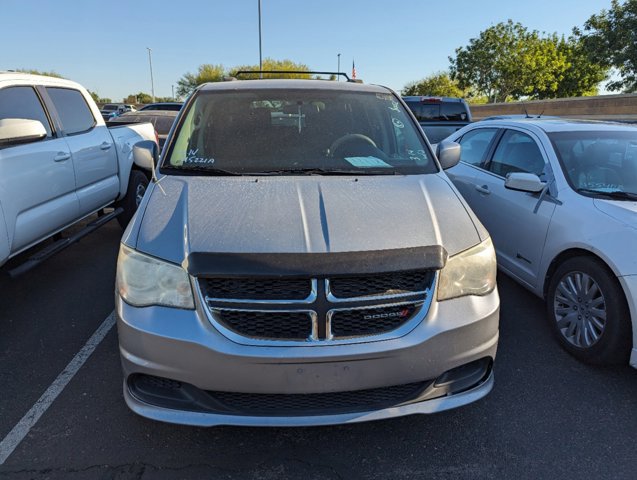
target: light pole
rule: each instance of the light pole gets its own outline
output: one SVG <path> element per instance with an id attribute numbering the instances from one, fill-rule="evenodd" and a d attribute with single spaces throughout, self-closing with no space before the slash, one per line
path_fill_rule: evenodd
<path id="1" fill-rule="evenodd" d="M 154 87 L 153 71 L 152 66 L 151 48 L 147 47 L 146 47 L 148 51 L 149 61 L 150 70 L 151 82 L 151 94 L 153 104 L 155 102 Z"/>
<path id="2" fill-rule="evenodd" d="M 172 95 L 173 101 L 177 99 L 175 99 L 174 90 L 174 85 L 171 85 Z"/>
<path id="3" fill-rule="evenodd" d="M 261 10 L 261 0 L 258 0 L 258 10 L 259 32 L 259 64 L 260 76 L 261 80 L 263 78 L 262 67 L 262 31 Z"/>
<path id="4" fill-rule="evenodd" d="M 340 81 L 340 61 L 341 53 L 339 53 L 337 54 L 338 62 L 338 67 L 337 71 L 338 73 L 337 77 L 337 81 Z"/>

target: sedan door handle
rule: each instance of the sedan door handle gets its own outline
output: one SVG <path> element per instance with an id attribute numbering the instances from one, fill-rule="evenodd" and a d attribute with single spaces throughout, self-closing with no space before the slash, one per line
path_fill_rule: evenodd
<path id="1" fill-rule="evenodd" d="M 103 142 L 100 146 L 100 149 L 103 150 L 107 150 L 111 148 L 112 146 L 112 144 L 107 142 Z"/>
<path id="2" fill-rule="evenodd" d="M 483 186 L 475 185 L 475 189 L 480 193 L 485 195 L 489 195 L 491 193 L 487 185 L 481 185 Z"/>
<path id="3" fill-rule="evenodd" d="M 55 162 L 60 162 L 65 161 L 71 158 L 71 154 L 67 152 L 58 152 L 54 159 Z"/>

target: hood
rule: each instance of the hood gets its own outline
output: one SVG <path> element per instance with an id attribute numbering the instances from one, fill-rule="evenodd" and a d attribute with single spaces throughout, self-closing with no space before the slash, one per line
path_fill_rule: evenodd
<path id="1" fill-rule="evenodd" d="M 637 228 L 637 202 L 633 201 L 615 200 L 611 200 L 595 198 L 594 200 L 594 204 L 597 209 L 618 221 L 633 228 Z"/>
<path id="2" fill-rule="evenodd" d="M 153 188 L 144 213 L 136 216 L 138 232 L 135 249 L 180 264 L 192 253 L 329 253 L 377 251 L 441 245 L 450 256 L 480 243 L 480 237 L 470 217 L 443 174 L 403 176 L 320 176 L 226 177 L 166 176 L 160 182 L 165 194 L 158 188 Z"/>

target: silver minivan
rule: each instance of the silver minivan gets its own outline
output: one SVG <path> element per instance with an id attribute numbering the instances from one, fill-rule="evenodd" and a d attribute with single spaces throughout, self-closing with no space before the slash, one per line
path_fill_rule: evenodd
<path id="1" fill-rule="evenodd" d="M 155 177 L 123 238 L 117 265 L 116 307 L 126 403 L 138 414 L 161 421 L 194 425 L 320 425 L 363 421 L 419 413 L 432 413 L 467 404 L 485 396 L 492 389 L 499 319 L 495 253 L 489 236 L 442 170 L 458 163 L 459 145 L 442 142 L 437 158 L 405 103 L 387 87 L 319 80 L 248 80 L 209 84 L 199 87 L 184 105 L 159 160 L 152 144 L 134 148 L 137 161 L 154 164 Z"/>

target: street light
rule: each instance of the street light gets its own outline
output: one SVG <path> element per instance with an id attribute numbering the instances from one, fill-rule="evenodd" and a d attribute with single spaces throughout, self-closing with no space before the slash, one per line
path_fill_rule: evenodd
<path id="1" fill-rule="evenodd" d="M 258 0 L 258 10 L 259 32 L 259 64 L 260 76 L 261 80 L 263 78 L 262 67 L 262 32 L 261 11 L 261 0 Z"/>
<path id="2" fill-rule="evenodd" d="M 172 94 L 173 101 L 177 99 L 175 99 L 174 90 L 174 85 L 171 85 L 172 93 Z"/>
<path id="3" fill-rule="evenodd" d="M 154 87 L 153 71 L 152 66 L 151 48 L 147 47 L 145 48 L 148 50 L 149 62 L 150 69 L 151 83 L 151 94 L 153 104 L 155 102 Z"/>
<path id="4" fill-rule="evenodd" d="M 341 53 L 339 53 L 337 54 L 338 60 L 338 67 L 337 71 L 338 73 L 337 77 L 337 81 L 340 81 L 340 61 Z"/>

